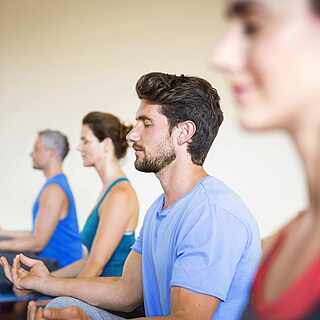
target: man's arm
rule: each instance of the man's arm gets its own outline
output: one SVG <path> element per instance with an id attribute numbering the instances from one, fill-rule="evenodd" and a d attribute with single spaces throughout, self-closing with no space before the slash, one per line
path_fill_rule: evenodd
<path id="1" fill-rule="evenodd" d="M 50 239 L 61 217 L 67 212 L 68 206 L 67 198 L 63 190 L 57 184 L 52 184 L 45 189 L 42 194 L 40 200 L 39 211 L 35 223 L 34 233 L 27 236 L 16 239 L 0 241 L 0 250 L 19 251 L 24 251 L 39 252 L 44 248 Z"/>
<path id="2" fill-rule="evenodd" d="M 33 235 L 31 231 L 23 230 L 10 230 L 0 229 L 0 239 L 1 241 L 1 237 L 15 238 L 26 237 Z"/>
<path id="3" fill-rule="evenodd" d="M 197 293 L 187 289 L 179 287 L 173 287 L 171 290 L 171 314 L 168 316 L 157 317 L 139 318 L 135 319 L 138 320 L 150 319 L 159 320 L 195 320 L 199 319 L 204 320 L 211 320 L 214 313 L 218 305 L 220 300 L 214 297 L 208 295 Z"/>
<path id="4" fill-rule="evenodd" d="M 12 276 L 14 285 L 18 288 L 23 289 L 27 289 L 36 291 L 53 296 L 69 296 L 77 298 L 90 304 L 96 306 L 106 309 L 117 311 L 126 311 L 128 312 L 133 310 L 142 303 L 143 297 L 141 274 L 141 255 L 135 252 L 131 252 L 126 261 L 122 277 L 118 277 L 72 278 L 58 278 L 51 276 L 41 261 L 28 258 L 22 255 L 17 256 L 12 267 Z M 20 267 L 21 263 L 32 268 L 29 272 L 25 271 Z"/>
<path id="5" fill-rule="evenodd" d="M 214 313 L 219 303 L 219 299 L 203 294 L 199 294 L 183 288 L 177 287 L 173 287 L 171 290 L 171 300 L 172 310 L 170 316 L 136 318 L 136 320 L 145 320 L 147 319 L 154 320 L 211 320 Z M 80 308 L 73 306 L 72 307 L 48 309 L 43 312 L 43 310 L 34 311 L 32 312 L 37 313 L 37 317 L 30 317 L 27 319 L 34 319 L 38 320 L 47 319 L 56 319 L 90 320 Z"/>

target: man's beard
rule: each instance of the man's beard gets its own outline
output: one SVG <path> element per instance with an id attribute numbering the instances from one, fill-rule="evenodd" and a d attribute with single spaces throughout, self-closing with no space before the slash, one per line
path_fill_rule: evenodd
<path id="1" fill-rule="evenodd" d="M 37 163 L 33 162 L 32 164 L 32 168 L 36 170 L 42 170 L 42 169 Z"/>
<path id="2" fill-rule="evenodd" d="M 166 150 L 159 154 L 154 157 L 155 158 L 148 157 L 146 153 L 144 159 L 141 161 L 138 160 L 138 157 L 135 161 L 135 168 L 139 171 L 144 172 L 148 172 L 157 173 L 170 164 L 176 159 L 176 155 L 173 149 L 169 149 L 171 150 Z"/>

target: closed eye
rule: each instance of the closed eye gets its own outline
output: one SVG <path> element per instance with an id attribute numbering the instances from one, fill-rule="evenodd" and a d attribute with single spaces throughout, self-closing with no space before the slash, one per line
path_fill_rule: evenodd
<path id="1" fill-rule="evenodd" d="M 144 127 L 147 128 L 152 126 L 152 122 L 148 121 L 144 121 L 143 124 L 144 122 Z"/>

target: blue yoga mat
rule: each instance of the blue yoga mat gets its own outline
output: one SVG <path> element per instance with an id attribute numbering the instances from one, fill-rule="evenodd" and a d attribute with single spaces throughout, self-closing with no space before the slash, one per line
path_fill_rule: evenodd
<path id="1" fill-rule="evenodd" d="M 6 291 L 8 292 L 1 292 L 0 295 L 0 303 L 15 302 L 27 301 L 36 300 L 43 300 L 50 299 L 53 297 L 46 296 L 39 294 L 35 293 L 21 296 L 17 296 L 14 292 L 10 291 L 12 292 Z"/>
<path id="2" fill-rule="evenodd" d="M 0 293 L 0 303 L 13 302 L 27 301 L 34 300 L 36 295 L 30 294 L 32 295 L 18 296 L 17 296 L 13 293 Z"/>

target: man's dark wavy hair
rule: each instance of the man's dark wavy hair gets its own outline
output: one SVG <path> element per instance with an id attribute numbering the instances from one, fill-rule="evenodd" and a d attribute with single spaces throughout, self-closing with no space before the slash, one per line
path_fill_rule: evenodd
<path id="1" fill-rule="evenodd" d="M 178 123 L 186 121 L 192 121 L 196 126 L 196 131 L 187 149 L 190 154 L 193 163 L 202 166 L 210 148 L 218 132 L 220 126 L 223 120 L 223 114 L 220 107 L 220 99 L 216 89 L 211 86 L 209 82 L 200 78 L 181 75 L 181 76 L 156 72 L 152 72 L 144 75 L 139 79 L 136 85 L 136 90 L 139 98 L 147 101 L 151 103 L 160 105 L 162 114 L 168 119 L 170 135 L 172 130 Z"/>

